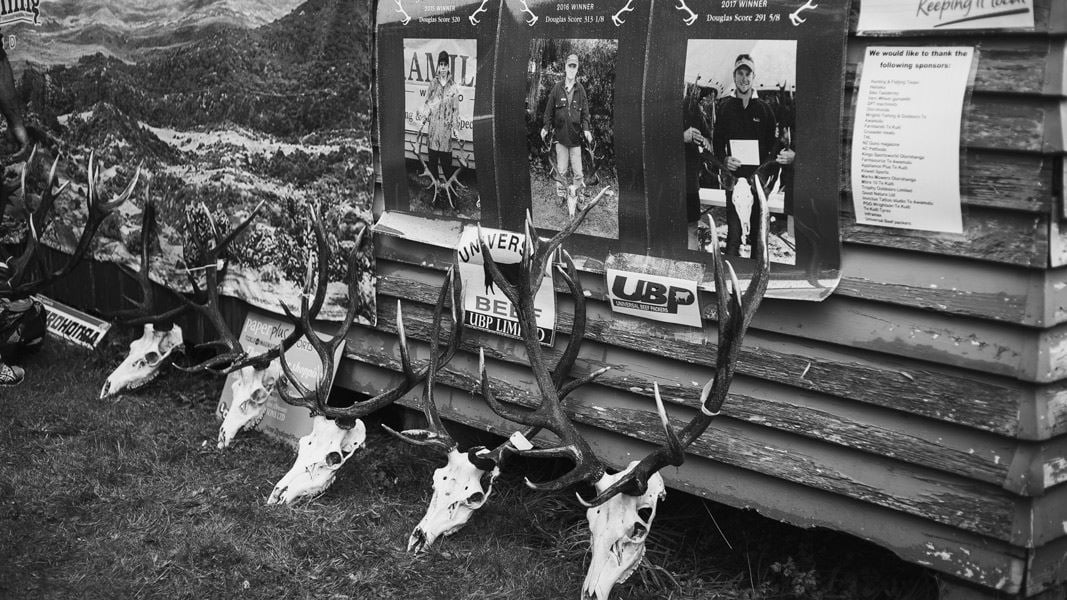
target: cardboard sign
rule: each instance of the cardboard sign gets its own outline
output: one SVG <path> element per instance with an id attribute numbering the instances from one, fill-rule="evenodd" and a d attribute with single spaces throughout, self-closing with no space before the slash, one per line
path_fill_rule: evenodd
<path id="1" fill-rule="evenodd" d="M 962 233 L 959 181 L 959 145 L 962 105 L 972 65 L 973 47 L 897 47 L 868 47 L 862 72 L 852 145 L 851 173 L 853 200 L 857 223 L 888 227 L 957 233 Z"/>
<path id="2" fill-rule="evenodd" d="M 110 323 L 42 295 L 37 295 L 33 297 L 42 303 L 46 310 L 46 320 L 48 332 L 56 336 L 78 345 L 92 349 L 97 348 L 111 327 Z"/>
<path id="3" fill-rule="evenodd" d="M 275 388 L 268 398 L 266 414 L 254 429 L 295 448 L 301 437 L 311 432 L 313 421 L 308 410 L 290 405 L 281 400 Z M 243 347 L 250 353 L 257 353 L 275 346 L 293 330 L 293 325 L 266 314 L 250 310 L 243 325 L 239 338 Z M 296 377 L 306 386 L 311 387 L 315 385 L 322 371 L 322 366 L 317 355 L 305 338 L 301 338 L 284 356 Z M 231 386 L 238 376 L 235 372 L 227 376 L 215 415 L 222 420 L 233 399 Z M 334 356 L 334 365 L 338 365 L 342 357 L 345 344 L 339 344 Z M 319 334 L 321 338 L 327 338 L 326 334 Z"/>
<path id="4" fill-rule="evenodd" d="M 667 267 L 644 257 L 612 254 L 606 263 L 606 278 L 612 312 L 663 322 L 698 327 L 702 326 L 698 295 L 698 285 L 703 277 L 704 267 L 698 263 L 676 263 Z M 664 273 L 667 268 L 671 275 L 656 274 Z"/>
<path id="5" fill-rule="evenodd" d="M 513 305 L 492 282 L 485 265 L 477 238 L 478 227 L 466 226 L 457 247 L 459 273 L 463 288 L 464 322 L 467 327 L 521 340 L 519 324 Z M 525 235 L 509 231 L 482 228 L 483 238 L 500 270 L 511 281 L 516 281 L 525 241 Z M 556 311 L 551 265 L 545 265 L 549 270 L 535 294 L 535 307 L 540 343 L 552 346 L 554 340 Z"/>
<path id="6" fill-rule="evenodd" d="M 949 29 L 1034 29 L 1034 0 L 862 0 L 857 29 L 861 32 L 883 31 L 892 32 Z"/>

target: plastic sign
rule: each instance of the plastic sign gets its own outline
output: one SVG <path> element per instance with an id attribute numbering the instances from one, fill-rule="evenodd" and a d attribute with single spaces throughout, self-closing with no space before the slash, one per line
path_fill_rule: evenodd
<path id="1" fill-rule="evenodd" d="M 517 339 L 522 338 L 516 313 L 512 304 L 493 283 L 487 270 L 477 238 L 478 227 L 468 225 L 463 231 L 457 248 L 459 273 L 463 286 L 464 324 L 471 328 Z M 519 267 L 525 245 L 525 235 L 509 231 L 482 228 L 483 238 L 501 272 L 513 283 L 519 277 Z M 552 273 L 548 272 L 535 295 L 535 310 L 540 342 L 544 345 L 552 345 L 554 339 L 556 312 Z"/>
<path id="2" fill-rule="evenodd" d="M 110 323 L 41 295 L 37 295 L 33 297 L 42 303 L 46 310 L 46 317 L 47 329 L 49 333 L 78 345 L 93 349 L 97 348 L 111 327 Z"/>
<path id="3" fill-rule="evenodd" d="M 281 400 L 276 391 L 272 391 L 267 401 L 267 410 L 261 421 L 253 429 L 266 433 L 270 437 L 295 447 L 301 437 L 311 432 L 313 421 L 308 410 L 292 406 Z M 245 320 L 239 338 L 242 346 L 251 353 L 257 353 L 278 345 L 293 329 L 293 325 L 266 314 L 250 310 Z M 317 354 L 304 337 L 285 353 L 286 360 L 295 375 L 305 386 L 312 387 L 317 383 L 322 367 Z M 232 401 L 232 385 L 239 374 L 231 372 L 227 377 L 215 414 L 222 420 Z M 346 345 L 340 343 L 334 356 L 334 365 L 339 364 Z"/>

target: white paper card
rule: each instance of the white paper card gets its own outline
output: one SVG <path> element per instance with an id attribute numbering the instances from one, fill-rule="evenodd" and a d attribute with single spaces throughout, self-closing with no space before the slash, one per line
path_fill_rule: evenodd
<path id="1" fill-rule="evenodd" d="M 972 47 L 869 47 L 866 53 L 857 103 L 851 161 L 852 194 L 857 223 L 889 227 L 955 233 L 962 233 L 959 181 L 959 145 L 962 107 L 974 53 Z"/>
<path id="2" fill-rule="evenodd" d="M 964 29 L 1034 29 L 1034 15 L 1033 0 L 862 0 L 857 29 L 862 32 L 871 31 L 899 31 Z"/>
<path id="3" fill-rule="evenodd" d="M 731 139 L 729 142 L 731 156 L 741 161 L 743 165 L 759 166 L 760 162 L 760 158 L 758 140 L 740 139 Z"/>

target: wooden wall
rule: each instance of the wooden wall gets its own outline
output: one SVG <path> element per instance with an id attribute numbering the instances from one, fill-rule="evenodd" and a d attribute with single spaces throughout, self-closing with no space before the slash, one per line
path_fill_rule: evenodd
<path id="1" fill-rule="evenodd" d="M 1067 221 L 1062 200 L 1067 96 L 1067 8 L 1061 0 L 1037 0 L 1037 31 L 1025 33 L 951 33 L 884 38 L 849 36 L 840 186 L 843 275 L 838 291 L 821 304 L 766 299 L 749 333 L 724 413 L 692 448 L 686 465 L 663 472 L 670 486 L 805 527 L 818 526 L 847 532 L 887 547 L 906 560 L 929 567 L 945 578 L 945 597 L 1057 594 L 1067 580 L 1067 265 Z M 963 235 L 938 235 L 857 225 L 853 214 L 847 173 L 855 73 L 867 45 L 975 45 L 980 53 L 974 90 L 967 103 L 962 138 Z M 701 331 L 611 315 L 602 273 L 586 272 L 590 323 L 576 372 L 612 365 L 608 374 L 575 394 L 574 415 L 604 459 L 619 466 L 641 456 L 662 437 L 651 396 L 653 381 L 660 384 L 672 416 L 680 425 L 694 413 L 701 385 L 711 376 L 715 349 L 712 313 Z M 416 360 L 425 360 L 430 312 L 459 231 L 411 217 L 404 231 L 380 229 L 375 239 L 379 280 L 377 326 L 357 329 L 350 337 L 338 385 L 373 394 L 398 378 L 400 360 L 394 320 L 397 300 L 401 301 Z M 484 346 L 493 383 L 503 399 L 529 406 L 537 393 L 519 342 L 473 332 L 440 379 L 438 396 L 444 416 L 506 435 L 514 428 L 496 418 L 475 394 L 478 348 Z M 111 270 L 92 266 L 74 281 L 95 281 L 96 286 L 58 295 L 79 304 L 114 305 L 123 286 Z M 570 329 L 570 301 L 560 289 L 559 353 Z M 435 243 L 420 242 L 427 232 L 439 234 Z M 410 395 L 401 402 L 417 408 L 418 399 Z M 853 33 L 860 2 L 853 1 Z"/>
<path id="2" fill-rule="evenodd" d="M 849 37 L 840 185 L 843 275 L 838 291 L 822 304 L 766 299 L 751 329 L 724 414 L 690 450 L 691 458 L 682 468 L 665 472 L 669 485 L 803 526 L 829 527 L 869 539 L 944 575 L 947 590 L 962 589 L 976 597 L 996 591 L 1031 597 L 1067 582 L 1067 338 L 1067 226 L 1061 235 L 1063 174 L 1067 14 L 1056 0 L 1038 0 L 1036 32 L 983 34 L 946 32 L 908 37 Z M 848 157 L 857 67 L 868 45 L 969 45 L 980 50 L 973 94 L 968 98 L 961 142 L 964 234 L 935 235 L 855 224 L 849 189 Z M 650 390 L 658 381 L 675 421 L 685 423 L 697 405 L 700 386 L 711 376 L 715 345 L 713 314 L 706 314 L 705 332 L 611 315 L 602 273 L 585 272 L 582 280 L 590 294 L 590 325 L 576 371 L 585 372 L 610 364 L 612 371 L 576 395 L 574 414 L 605 459 L 622 466 L 662 440 Z M 381 229 L 376 240 L 379 275 L 379 325 L 353 335 L 339 384 L 373 393 L 400 368 L 393 319 L 399 298 L 412 339 L 426 340 L 430 311 L 459 230 L 409 216 L 401 227 Z M 478 347 L 485 347 L 494 384 L 504 398 L 530 406 L 537 396 L 521 344 L 514 341 L 473 333 L 440 381 L 444 415 L 500 434 L 512 431 L 475 394 Z M 560 332 L 570 332 L 570 302 L 560 287 Z M 419 345 L 414 355 L 424 361 L 427 349 Z"/>

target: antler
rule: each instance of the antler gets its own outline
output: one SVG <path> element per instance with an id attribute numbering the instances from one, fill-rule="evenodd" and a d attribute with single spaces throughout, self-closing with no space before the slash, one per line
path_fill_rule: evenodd
<path id="1" fill-rule="evenodd" d="M 292 384 L 298 395 L 293 395 L 284 390 L 280 390 L 281 398 L 289 404 L 306 407 L 313 413 L 346 423 L 350 423 L 390 404 L 418 385 L 426 376 L 426 372 L 416 372 L 411 364 L 399 301 L 397 312 L 397 325 L 404 379 L 401 383 L 370 399 L 345 407 L 331 407 L 327 403 L 331 381 L 335 370 L 333 355 L 339 345 L 343 343 L 357 312 L 359 298 L 357 292 L 358 275 L 356 265 L 358 258 L 354 253 L 349 262 L 349 302 L 345 319 L 338 331 L 328 342 L 322 341 L 312 328 L 311 321 L 321 308 L 321 298 L 316 295 L 316 301 L 309 306 L 304 300 L 301 304 L 301 316 L 296 316 L 285 307 L 286 315 L 298 325 L 289 337 L 305 337 L 320 359 L 323 368 L 314 390 L 305 386 L 294 376 L 284 357 L 285 343 L 275 348 L 276 356 L 281 356 L 281 364 L 288 384 Z M 324 251 L 319 254 L 320 274 L 320 287 L 324 285 L 325 278 L 324 267 L 327 255 Z M 356 248 L 361 245 L 366 228 L 359 235 Z M 454 348 L 441 359 L 445 362 L 451 359 Z"/>
<path id="2" fill-rule="evenodd" d="M 261 202 L 244 220 L 225 236 L 221 237 L 209 210 L 201 203 L 201 208 L 205 214 L 212 238 L 212 246 L 206 250 L 205 278 L 204 301 L 199 302 L 181 295 L 184 303 L 201 314 L 211 323 L 219 337 L 214 340 L 200 344 L 198 348 L 216 347 L 223 351 L 203 362 L 189 367 L 178 367 L 190 372 L 208 371 L 220 374 L 232 372 L 247 366 L 262 368 L 280 355 L 300 339 L 302 332 L 297 328 L 282 340 L 281 344 L 251 357 L 242 346 L 238 337 L 229 328 L 219 309 L 219 274 L 224 273 L 227 265 L 223 256 L 226 249 L 251 223 L 265 204 Z M 328 240 L 317 208 L 310 208 L 310 214 L 319 258 L 317 270 L 316 287 L 309 310 L 311 314 L 317 314 L 324 302 L 328 280 Z M 195 293 L 199 292 L 195 277 L 189 274 Z M 305 296 L 301 301 L 302 305 L 308 301 Z M 282 303 L 282 308 L 288 313 L 288 308 Z"/>
<path id="3" fill-rule="evenodd" d="M 425 376 L 425 382 L 422 401 L 422 408 L 427 421 L 427 429 L 414 429 L 398 432 L 387 426 L 382 425 L 388 432 L 409 443 L 432 447 L 446 454 L 458 446 L 444 426 L 436 406 L 433 394 L 437 371 L 450 361 L 461 343 L 463 322 L 462 287 L 455 273 L 455 267 L 449 267 L 434 310 L 430 338 L 430 356 Z M 449 288 L 452 292 L 452 330 L 448 345 L 444 351 L 438 352 L 443 309 Z M 402 322 L 398 303 L 398 330 L 402 330 Z"/>
<path id="4" fill-rule="evenodd" d="M 521 275 L 518 282 L 510 282 L 501 273 L 479 231 L 482 255 L 494 283 L 514 305 L 530 363 L 542 400 L 536 409 L 528 411 L 507 406 L 496 400 L 491 388 L 485 366 L 484 349 L 480 351 L 480 371 L 482 393 L 491 409 L 503 418 L 531 427 L 549 429 L 563 441 L 561 446 L 543 449 L 517 450 L 520 455 L 532 457 L 564 457 L 572 459 L 576 466 L 560 478 L 542 483 L 525 482 L 532 488 L 540 490 L 558 490 L 578 482 L 598 479 L 604 472 L 604 467 L 564 411 L 562 401 L 575 388 L 594 379 L 608 369 L 601 369 L 574 381 L 563 383 L 577 355 L 581 337 L 574 334 L 553 374 L 547 366 L 539 340 L 534 307 L 534 297 L 543 280 L 546 262 L 554 255 L 565 239 L 575 231 L 589 212 L 609 189 L 605 188 L 558 233 L 546 242 L 542 242 L 528 213 L 526 223 L 526 240 L 521 262 Z M 584 303 L 577 299 L 584 296 L 570 257 L 564 250 L 563 259 L 569 269 L 564 278 L 576 299 L 576 313 L 584 311 Z M 576 323 L 580 323 L 579 331 L 584 331 L 585 315 L 576 315 Z"/>
<path id="5" fill-rule="evenodd" d="M 681 465 L 685 458 L 685 449 L 701 436 L 720 411 L 722 405 L 726 399 L 746 331 L 766 291 L 769 278 L 769 256 L 767 250 L 769 210 L 762 183 L 757 181 L 761 216 L 756 244 L 752 254 L 755 270 L 743 294 L 732 265 L 722 258 L 717 244 L 713 244 L 718 327 L 718 345 L 714 377 L 703 386 L 700 401 L 700 412 L 678 433 L 672 431 L 657 384 L 653 384 L 658 413 L 666 436 L 666 445 L 649 454 L 622 478 L 589 501 L 578 498 L 588 506 L 598 506 L 617 494 L 642 495 L 647 488 L 649 477 L 664 467 Z"/>
<path id="6" fill-rule="evenodd" d="M 87 220 L 72 254 L 65 264 L 57 270 L 43 274 L 37 279 L 27 279 L 39 259 L 37 253 L 55 201 L 68 188 L 68 181 L 56 188 L 57 178 L 58 156 L 53 163 L 46 184 L 36 208 L 30 206 L 26 185 L 27 177 L 36 156 L 37 149 L 35 145 L 23 168 L 21 176 L 21 192 L 27 213 L 28 239 L 21 255 L 11 260 L 7 266 L 10 272 L 5 281 L 4 294 L 13 297 L 24 297 L 37 292 L 71 272 L 89 250 L 93 238 L 99 227 L 114 209 L 129 199 L 139 179 L 141 166 L 137 167 L 133 178 L 122 193 L 110 201 L 101 199 L 98 188 L 99 170 L 96 165 L 94 153 L 90 153 L 87 169 Z"/>
<path id="7" fill-rule="evenodd" d="M 127 325 L 139 325 L 171 320 L 189 308 L 186 304 L 159 313 L 156 298 L 156 290 L 150 279 L 152 247 L 158 233 L 155 202 L 150 196 L 147 184 L 142 214 L 140 264 L 136 275 L 127 274 L 135 278 L 141 291 L 141 301 L 125 296 L 125 300 L 135 308 L 117 311 L 108 315 L 109 318 L 121 321 Z"/>

